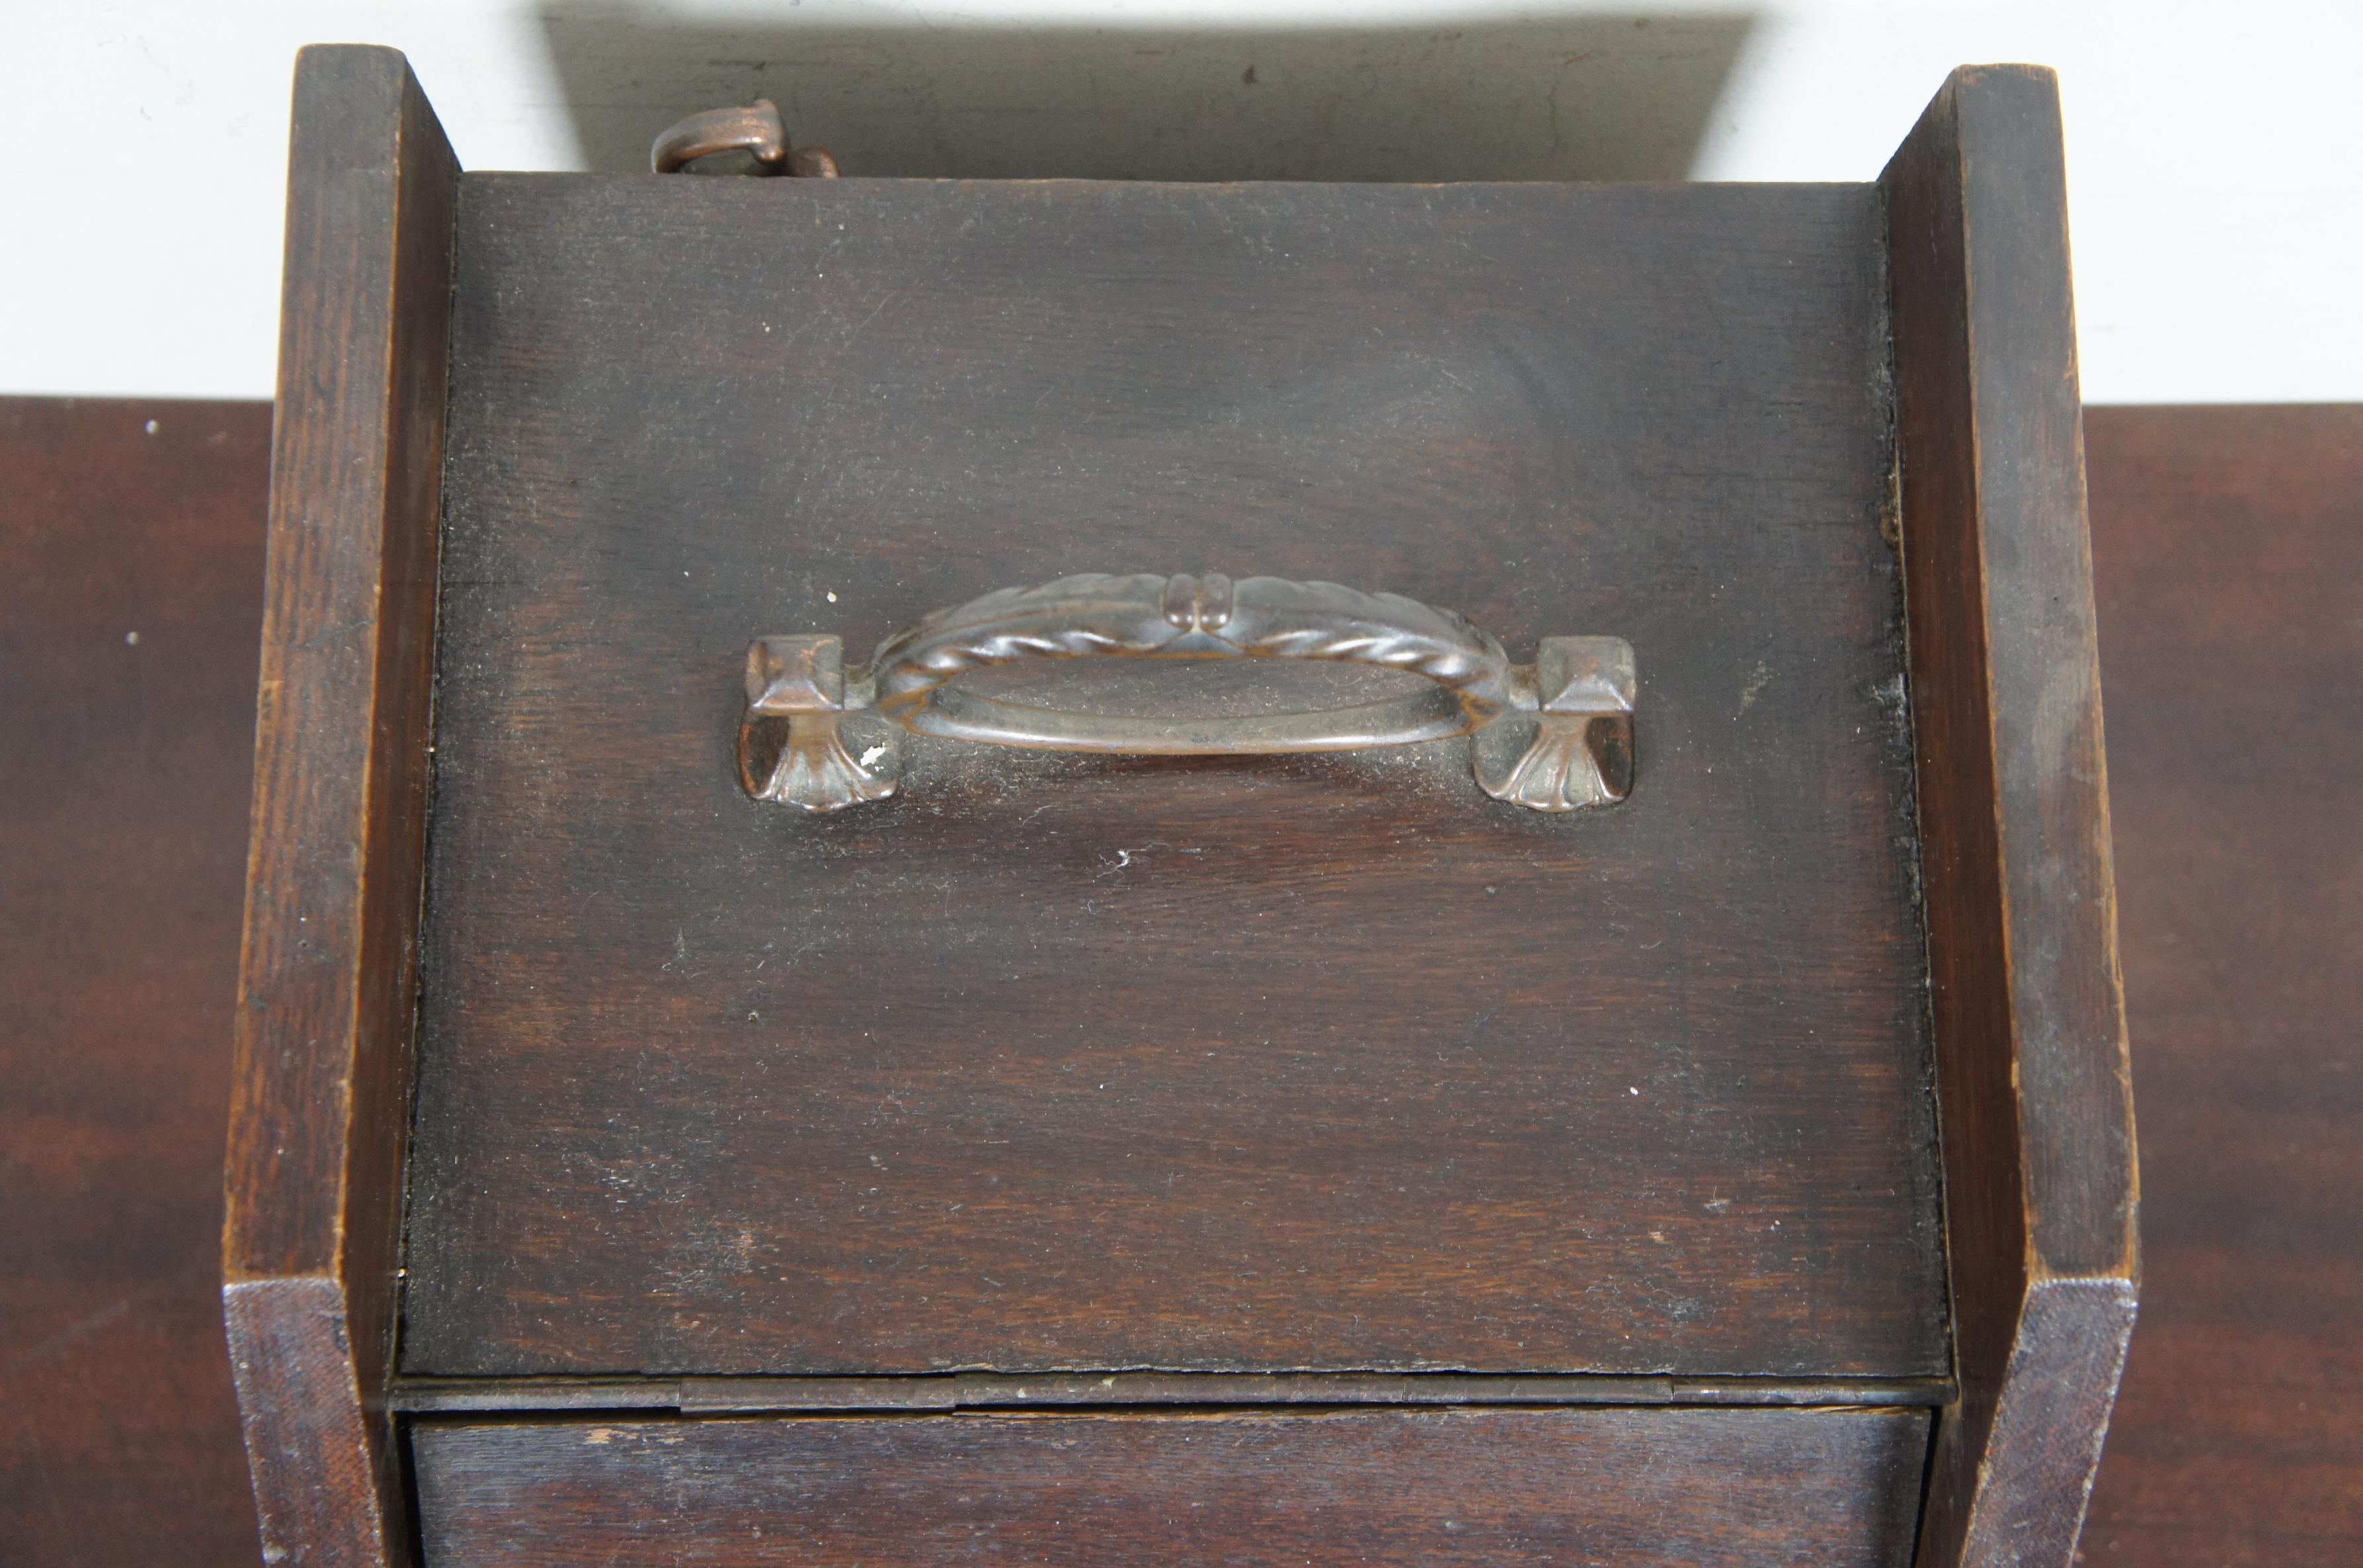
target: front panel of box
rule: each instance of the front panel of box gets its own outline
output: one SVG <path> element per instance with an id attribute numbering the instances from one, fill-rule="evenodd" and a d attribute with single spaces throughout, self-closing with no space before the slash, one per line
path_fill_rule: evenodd
<path id="1" fill-rule="evenodd" d="M 1924 1411 L 1493 1410 L 1290 1415 L 1242 1412 L 1185 1419 L 1132 1415 L 704 1421 L 429 1422 L 413 1435 L 427 1560 L 496 1568 L 594 1562 L 693 1562 L 732 1568 L 774 1563 L 1222 1562 L 1230 1564 L 1614 1563 L 1625 1568 L 1809 1562 L 1818 1568 L 1897 1568 L 1911 1551 L 1928 1418 Z"/>
<path id="2" fill-rule="evenodd" d="M 409 1374 L 803 1374 L 991 1369 L 1356 1369 L 1926 1376 L 1949 1370 L 1894 557 L 1880 525 L 1890 474 L 1880 213 L 1869 187 L 1238 186 L 609 180 L 492 175 L 464 182 L 449 411 L 436 765 L 402 1362 Z M 852 659 L 931 609 L 1086 570 L 1326 579 L 1460 611 L 1525 660 L 1546 635 L 1620 636 L 1635 649 L 1637 768 L 1622 805 L 1553 816 L 1492 801 L 1471 782 L 1466 740 L 1288 757 L 1105 757 L 907 740 L 898 795 L 823 817 L 747 798 L 733 766 L 744 648 L 758 635 L 836 633 Z"/>

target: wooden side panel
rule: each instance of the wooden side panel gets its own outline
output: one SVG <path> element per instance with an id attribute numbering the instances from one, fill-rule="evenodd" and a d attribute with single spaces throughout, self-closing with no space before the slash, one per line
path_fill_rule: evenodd
<path id="1" fill-rule="evenodd" d="M 457 164 L 401 55 L 383 49 L 307 49 L 296 72 L 278 413 L 274 441 L 252 839 L 228 1158 L 225 1267 L 227 1320 L 267 1555 L 310 1563 L 374 1563 L 398 1559 L 395 1449 L 376 1400 L 392 1362 L 427 773 L 440 459 Z"/>
<path id="2" fill-rule="evenodd" d="M 2119 979 L 2056 81 L 2039 69 L 1990 66 L 1956 72 L 1881 177 L 1889 209 L 1903 538 L 1960 1397 L 1941 1420 L 1920 1558 L 1924 1563 L 2065 1563 L 2072 1551 L 2133 1320 L 2136 1264 L 2134 1132 Z"/>
<path id="3" fill-rule="evenodd" d="M 422 1421 L 413 1431 L 427 1562 L 483 1568 L 549 1568 L 582 1562 L 691 1561 L 728 1568 L 771 1564 L 1219 1562 L 1237 1565 L 1614 1562 L 1624 1568 L 1796 1562 L 1825 1568 L 1900 1564 L 1908 1558 L 1928 1419 L 1924 1411 L 1593 1411 L 1473 1410 L 1305 1415 L 972 1417 L 551 1423 Z"/>

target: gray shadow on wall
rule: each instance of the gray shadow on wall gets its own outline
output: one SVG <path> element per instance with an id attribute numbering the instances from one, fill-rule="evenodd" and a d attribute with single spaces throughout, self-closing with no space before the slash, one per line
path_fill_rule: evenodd
<path id="1" fill-rule="evenodd" d="M 768 97 L 780 104 L 794 141 L 828 147 L 849 176 L 1361 181 L 1680 180 L 1688 173 L 1754 17 L 1752 14 L 1659 16 L 1585 14 L 1414 28 L 1286 28 L 1215 30 L 974 23 L 913 27 L 906 10 L 865 26 L 832 17 L 805 26 L 776 11 L 745 19 L 674 17 L 651 5 L 549 5 L 539 17 L 589 170 L 645 172 L 650 139 L 671 121 L 693 111 Z"/>

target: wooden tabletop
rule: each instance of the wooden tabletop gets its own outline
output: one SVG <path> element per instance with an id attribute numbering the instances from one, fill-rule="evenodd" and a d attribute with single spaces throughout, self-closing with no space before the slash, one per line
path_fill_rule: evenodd
<path id="1" fill-rule="evenodd" d="M 259 1549 L 220 1318 L 219 1230 L 261 613 L 269 404 L 0 400 L 0 1561 L 23 1564 L 253 1563 Z"/>
<path id="2" fill-rule="evenodd" d="M 2363 406 L 2094 409 L 2087 416 L 2094 556 L 2125 980 L 2142 1170 L 2145 1270 L 2139 1323 L 2082 1544 L 2087 1563 L 2235 1565 L 2352 1562 L 2363 1553 Z"/>
<path id="3" fill-rule="evenodd" d="M 2363 732 L 2355 694 L 2363 685 L 2363 408 L 2094 409 L 2086 420 L 2124 945 L 2146 1189 L 2144 1309 L 2081 1552 L 2085 1562 L 2153 1565 L 2343 1562 L 2363 1540 Z M 249 779 L 269 405 L 0 399 L 0 1537 L 10 1561 L 59 1564 L 253 1562 L 253 1520 L 219 1327 L 216 1274 L 219 1176 Z"/>

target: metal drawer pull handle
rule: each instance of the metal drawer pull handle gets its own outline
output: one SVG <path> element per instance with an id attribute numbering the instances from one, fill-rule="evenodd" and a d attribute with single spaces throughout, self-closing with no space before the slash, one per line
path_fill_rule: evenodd
<path id="1" fill-rule="evenodd" d="M 792 147 L 780 111 L 771 100 L 758 98 L 751 105 L 703 111 L 684 117 L 659 135 L 650 149 L 650 170 L 658 174 L 674 173 L 696 159 L 728 149 L 744 149 L 752 155 L 761 173 L 806 177 L 838 178 L 839 167 L 826 149 L 811 146 Z"/>
<path id="2" fill-rule="evenodd" d="M 1004 590 L 929 615 L 883 642 L 868 668 L 847 668 L 836 635 L 765 636 L 749 647 L 738 757 L 742 785 L 751 797 L 824 812 L 895 794 L 900 779 L 903 734 L 1014 747 L 1129 755 L 1260 755 L 1396 745 L 1470 735 L 1475 780 L 1492 797 L 1543 812 L 1570 811 L 1625 800 L 1633 774 L 1634 656 L 1617 637 L 1546 637 L 1532 666 L 1512 666 L 1500 643 L 1459 616 L 1400 596 L 1265 577 L 1075 575 L 1036 588 Z M 1283 675 L 1344 703 L 1304 705 Z M 1228 679 L 1185 681 L 1183 665 Z"/>

